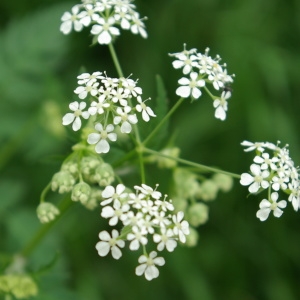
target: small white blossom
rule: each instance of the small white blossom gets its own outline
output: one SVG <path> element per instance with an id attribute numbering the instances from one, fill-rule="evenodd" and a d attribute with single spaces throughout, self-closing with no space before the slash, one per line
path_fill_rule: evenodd
<path id="1" fill-rule="evenodd" d="M 100 133 L 92 133 L 88 135 L 88 140 L 86 141 L 90 144 L 96 144 L 95 151 L 98 153 L 105 153 L 109 152 L 110 148 L 110 146 L 106 139 L 108 139 L 111 141 L 116 141 L 117 137 L 116 133 L 113 133 L 114 127 L 112 124 L 106 125 L 108 126 L 104 129 L 101 123 L 97 123 L 94 128 Z"/>
<path id="2" fill-rule="evenodd" d="M 269 153 L 262 153 L 261 156 L 256 156 L 253 161 L 258 164 L 261 164 L 260 168 L 263 170 L 268 169 L 269 166 L 271 169 L 272 170 L 276 170 L 277 168 L 276 164 L 279 160 L 278 157 L 272 157 L 271 159 Z"/>
<path id="3" fill-rule="evenodd" d="M 261 220 L 259 221 L 265 221 L 268 217 L 271 211 L 273 211 L 273 214 L 274 216 L 279 218 L 283 213 L 284 212 L 280 209 L 283 208 L 285 208 L 287 203 L 285 200 L 280 200 L 282 201 L 277 202 L 278 198 L 278 194 L 277 192 L 273 192 L 271 195 L 271 201 L 269 201 L 265 199 L 262 200 L 259 206 L 260 208 L 257 212 L 256 216 Z"/>
<path id="4" fill-rule="evenodd" d="M 121 132 L 129 134 L 132 130 L 132 128 L 131 124 L 136 124 L 138 121 L 136 115 L 137 114 L 127 114 L 131 111 L 131 107 L 129 106 L 127 106 L 122 109 L 121 107 L 117 107 L 116 111 L 118 115 L 114 117 L 114 124 L 117 125 L 120 123 L 122 123 L 121 128 Z"/>
<path id="5" fill-rule="evenodd" d="M 140 245 L 140 244 L 145 245 L 148 243 L 148 240 L 146 236 L 147 234 L 147 232 L 145 228 L 140 228 L 137 226 L 133 226 L 132 228 L 132 232 L 127 235 L 127 240 L 131 242 L 129 246 L 130 250 L 134 251 L 139 249 Z"/>
<path id="6" fill-rule="evenodd" d="M 190 75 L 190 79 L 183 77 L 177 82 L 181 85 L 181 86 L 177 88 L 176 93 L 179 97 L 187 98 L 191 96 L 195 99 L 198 99 L 202 94 L 201 90 L 198 88 L 205 86 L 205 81 L 202 79 L 198 79 L 198 74 L 195 72 L 191 72 Z"/>
<path id="7" fill-rule="evenodd" d="M 250 185 L 248 189 L 250 193 L 256 193 L 259 189 L 261 186 L 264 190 L 265 189 L 269 187 L 269 182 L 265 179 L 270 175 L 269 171 L 265 170 L 262 171 L 260 167 L 256 164 L 252 164 L 250 167 L 251 173 L 255 176 L 251 176 L 253 175 L 247 173 L 243 173 L 241 176 L 240 183 L 244 186 Z"/>
<path id="8" fill-rule="evenodd" d="M 121 78 L 122 85 L 125 89 L 124 88 L 124 93 L 131 95 L 134 97 L 138 97 L 138 95 L 142 95 L 142 88 L 138 86 L 137 86 L 135 81 L 129 78 Z"/>
<path id="9" fill-rule="evenodd" d="M 171 229 L 161 228 L 161 234 L 154 234 L 153 237 L 154 242 L 158 244 L 157 246 L 157 250 L 159 251 L 163 251 L 165 247 L 169 252 L 173 252 L 177 245 L 177 243 L 175 239 L 174 238 L 174 234 L 172 230 Z"/>
<path id="10" fill-rule="evenodd" d="M 136 109 L 138 112 L 142 112 L 142 117 L 145 122 L 148 122 L 150 120 L 150 116 L 152 117 L 156 117 L 156 116 L 150 107 L 146 106 L 145 102 L 148 100 L 146 100 L 143 102 L 141 97 L 139 96 L 138 95 L 137 100 L 139 104 L 136 105 Z"/>
<path id="11" fill-rule="evenodd" d="M 105 97 L 104 98 L 102 94 L 101 96 L 98 97 L 98 102 L 94 101 L 91 104 L 91 105 L 88 110 L 91 115 L 95 115 L 96 113 L 101 114 L 103 114 L 106 108 L 110 107 L 110 103 L 106 102 Z"/>
<path id="12" fill-rule="evenodd" d="M 213 85 L 216 90 L 218 90 L 224 86 L 221 75 L 218 73 L 211 73 L 208 77 L 209 80 L 212 81 Z"/>
<path id="13" fill-rule="evenodd" d="M 118 239 L 119 235 L 118 231 L 114 229 L 112 231 L 112 235 L 111 237 L 107 231 L 103 231 L 99 233 L 100 242 L 96 243 L 96 248 L 100 256 L 106 256 L 111 250 L 111 253 L 114 259 L 119 259 L 122 255 L 122 251 L 118 248 L 124 248 L 125 244 L 126 243 L 122 240 Z"/>
<path id="14" fill-rule="evenodd" d="M 80 117 L 82 116 L 84 119 L 88 119 L 90 115 L 89 112 L 82 110 L 86 107 L 86 103 L 84 102 L 80 102 L 75 101 L 75 102 L 70 103 L 69 107 L 72 112 L 73 110 L 73 113 L 68 113 L 63 117 L 62 122 L 63 125 L 68 125 L 72 123 L 73 122 L 72 128 L 74 131 L 78 131 L 81 127 L 81 121 Z"/>
<path id="15" fill-rule="evenodd" d="M 102 197 L 107 199 L 101 202 L 101 205 L 104 206 L 111 203 L 111 202 L 115 202 L 115 200 L 118 200 L 119 202 L 123 202 L 123 200 L 129 195 L 126 193 L 124 193 L 125 189 L 125 186 L 122 184 L 118 184 L 115 189 L 113 186 L 106 186 L 106 187 L 102 192 Z"/>
<path id="16" fill-rule="evenodd" d="M 145 25 L 140 18 L 139 13 L 135 12 L 134 12 L 132 16 L 132 20 L 131 31 L 133 34 L 140 34 L 143 38 L 147 38 L 147 33 L 145 29 Z"/>
<path id="17" fill-rule="evenodd" d="M 106 206 L 102 208 L 101 216 L 104 218 L 110 218 L 109 223 L 110 226 L 113 226 L 117 224 L 119 220 L 123 221 L 124 220 L 127 218 L 126 212 L 128 212 L 130 208 L 128 204 L 121 204 L 121 202 L 117 200 L 115 200 L 113 204 L 113 207 L 109 206 Z"/>
<path id="18" fill-rule="evenodd" d="M 139 257 L 138 262 L 141 264 L 136 268 L 136 272 L 135 270 L 137 276 L 140 276 L 144 274 L 146 279 L 150 281 L 151 280 L 158 277 L 159 275 L 159 271 L 156 265 L 158 266 L 162 266 L 166 263 L 163 257 L 157 257 L 157 253 L 156 251 L 152 251 L 149 255 L 150 256 L 143 255 Z"/>
<path id="19" fill-rule="evenodd" d="M 214 100 L 213 105 L 216 109 L 215 112 L 215 116 L 217 119 L 224 120 L 226 119 L 226 112 L 228 109 L 228 104 L 227 100 L 231 97 L 231 92 L 227 91 L 223 91 L 220 98 Z"/>
<path id="20" fill-rule="evenodd" d="M 98 88 L 99 84 L 98 82 L 94 82 L 90 81 L 85 85 L 87 86 L 81 86 L 77 87 L 74 91 L 74 93 L 78 94 L 78 97 L 81 99 L 85 99 L 89 93 L 90 94 L 95 97 L 98 93 Z"/>
<path id="21" fill-rule="evenodd" d="M 92 21 L 97 21 L 99 18 L 99 14 L 98 14 L 96 9 L 95 9 L 94 5 L 90 4 L 86 4 L 84 7 L 86 11 L 84 12 L 83 13 L 81 16 L 80 22 L 86 27 L 90 25 Z"/>
<path id="22" fill-rule="evenodd" d="M 92 74 L 86 73 L 82 73 L 81 75 L 77 76 L 78 82 L 79 85 L 86 84 L 92 84 L 96 82 L 98 78 L 99 79 L 103 79 L 104 77 L 101 75 L 102 73 L 98 71 L 99 72 L 93 72 Z"/>
<path id="23" fill-rule="evenodd" d="M 135 189 L 140 191 L 140 192 L 146 196 L 148 196 L 148 195 L 155 199 L 159 199 L 161 197 L 161 193 L 158 191 L 154 190 L 149 186 L 145 184 L 140 185 L 142 186 L 134 186 Z"/>
<path id="24" fill-rule="evenodd" d="M 175 235 L 178 235 L 179 239 L 182 243 L 185 243 L 186 241 L 186 235 L 188 235 L 190 233 L 189 228 L 189 223 L 185 220 L 183 220 L 184 214 L 182 211 L 180 211 L 176 214 L 178 215 L 173 215 L 172 219 L 175 226 L 174 225 L 173 231 Z"/>
<path id="25" fill-rule="evenodd" d="M 79 5 L 76 5 L 72 7 L 72 13 L 68 12 L 65 12 L 62 17 L 61 19 L 62 23 L 60 27 L 60 31 L 64 34 L 68 34 L 71 32 L 72 28 L 72 26 L 74 26 L 74 30 L 78 32 L 82 30 L 83 26 L 83 25 L 80 21 L 82 17 L 83 17 L 85 13 L 83 12 L 79 12 Z"/>
<path id="26" fill-rule="evenodd" d="M 101 44 L 110 44 L 113 36 L 117 36 L 121 34 L 118 28 L 113 26 L 114 24 L 115 26 L 115 18 L 111 17 L 107 19 L 109 20 L 102 19 L 104 18 L 99 18 L 97 21 L 98 24 L 93 25 L 91 32 L 94 35 L 98 36 L 97 39 L 100 45 Z"/>
<path id="27" fill-rule="evenodd" d="M 265 143 L 261 142 L 251 143 L 253 142 L 248 141 L 244 141 L 240 144 L 243 146 L 249 147 L 243 150 L 246 152 L 248 152 L 253 150 L 257 150 L 261 152 L 265 151 L 264 150 Z"/>
<path id="28" fill-rule="evenodd" d="M 119 88 L 117 89 L 112 89 L 111 93 L 112 97 L 112 101 L 115 103 L 119 103 L 118 102 L 123 106 L 127 106 L 127 99 L 129 98 L 129 94 L 125 92 L 123 88 Z"/>

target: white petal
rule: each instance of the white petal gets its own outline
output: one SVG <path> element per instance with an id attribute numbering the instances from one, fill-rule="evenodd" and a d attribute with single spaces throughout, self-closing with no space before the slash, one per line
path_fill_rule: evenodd
<path id="1" fill-rule="evenodd" d="M 215 117 L 218 119 L 222 120 L 222 121 L 226 119 L 226 114 L 223 108 L 224 107 L 219 106 L 216 110 L 215 113 Z"/>
<path id="2" fill-rule="evenodd" d="M 125 186 L 122 184 L 118 184 L 116 188 L 116 192 L 118 195 L 122 194 L 125 189 Z"/>
<path id="3" fill-rule="evenodd" d="M 115 133 L 110 133 L 109 132 L 108 137 L 111 141 L 116 141 L 117 139 L 117 134 Z"/>
<path id="4" fill-rule="evenodd" d="M 81 119 L 78 117 L 76 117 L 73 123 L 72 128 L 74 131 L 78 131 L 81 127 Z"/>
<path id="5" fill-rule="evenodd" d="M 121 127 L 121 132 L 123 133 L 127 133 L 127 134 L 131 132 L 132 128 L 132 127 L 129 122 L 124 122 Z"/>
<path id="6" fill-rule="evenodd" d="M 190 81 L 188 78 L 182 77 L 182 78 L 178 80 L 178 83 L 181 85 L 189 85 Z"/>
<path id="7" fill-rule="evenodd" d="M 105 241 L 110 241 L 111 237 L 107 231 L 101 231 L 99 234 L 99 236 L 100 240 Z"/>
<path id="8" fill-rule="evenodd" d="M 141 264 L 143 265 L 138 265 L 140 266 L 136 267 L 135 272 L 137 276 L 139 276 L 143 275 L 147 266 L 146 264 Z"/>
<path id="9" fill-rule="evenodd" d="M 284 200 L 282 200 L 278 202 L 277 206 L 280 208 L 285 208 L 287 206 L 287 202 Z"/>
<path id="10" fill-rule="evenodd" d="M 270 208 L 271 204 L 268 200 L 264 199 L 260 202 L 260 203 L 259 207 L 262 208 Z"/>
<path id="11" fill-rule="evenodd" d="M 270 211 L 270 209 L 268 208 L 263 208 L 265 209 L 259 209 L 261 210 L 257 211 L 256 215 L 258 219 L 259 217 L 260 221 L 264 221 L 268 218 Z"/>
<path id="12" fill-rule="evenodd" d="M 189 86 L 181 86 L 176 89 L 176 93 L 177 95 L 182 97 L 184 98 L 188 98 L 190 96 L 191 88 L 190 90 Z"/>
<path id="13" fill-rule="evenodd" d="M 142 117 L 145 122 L 147 122 L 151 119 L 150 118 L 148 114 L 145 110 L 142 110 Z"/>
<path id="14" fill-rule="evenodd" d="M 118 259 L 122 256 L 122 252 L 121 251 L 118 247 L 114 246 L 113 246 L 111 250 L 112 255 L 114 259 Z"/>
<path id="15" fill-rule="evenodd" d="M 283 214 L 283 211 L 277 207 L 273 212 L 273 215 L 278 218 Z"/>
<path id="16" fill-rule="evenodd" d="M 109 143 L 105 140 L 101 139 L 103 140 L 100 140 L 97 144 L 95 148 L 95 151 L 98 153 L 108 153 L 110 148 Z"/>
<path id="17" fill-rule="evenodd" d="M 199 90 L 201 89 L 195 88 L 192 89 L 192 94 L 193 98 L 198 99 L 201 95 L 203 93 Z"/>
<path id="18" fill-rule="evenodd" d="M 100 134 L 96 133 L 92 133 L 88 135 L 88 136 L 87 142 L 90 144 L 95 144 L 100 140 L 101 136 Z"/>
<path id="19" fill-rule="evenodd" d="M 96 248 L 97 250 L 99 255 L 103 257 L 104 256 L 105 256 L 109 253 L 110 247 L 108 243 L 107 242 L 103 242 L 101 241 L 96 244 Z"/>
<path id="20" fill-rule="evenodd" d="M 105 198 L 110 198 L 115 192 L 115 190 L 113 186 L 107 186 L 102 192 L 102 197 Z"/>
<path id="21" fill-rule="evenodd" d="M 63 117 L 62 122 L 63 125 L 67 125 L 71 124 L 74 120 L 75 119 L 75 115 L 72 113 L 68 113 Z"/>
<path id="22" fill-rule="evenodd" d="M 108 206 L 106 206 L 102 209 L 101 216 L 105 218 L 109 218 L 113 216 L 114 215 L 114 211 L 112 207 Z"/>
<path id="23" fill-rule="evenodd" d="M 159 271 L 156 266 L 151 265 L 153 266 L 148 266 L 145 271 L 145 278 L 150 281 L 151 280 L 158 277 L 159 275 Z"/>
<path id="24" fill-rule="evenodd" d="M 110 34 L 106 31 L 104 31 L 98 36 L 98 40 L 99 44 L 108 44 L 110 43 L 112 39 Z"/>
<path id="25" fill-rule="evenodd" d="M 255 182 L 253 182 L 249 187 L 248 189 L 250 193 L 256 193 L 259 189 L 260 186 L 259 183 Z"/>
<path id="26" fill-rule="evenodd" d="M 252 183 L 254 179 L 252 175 L 251 177 L 251 175 L 247 173 L 242 173 L 244 174 L 241 174 L 240 184 L 244 186 L 246 186 Z"/>

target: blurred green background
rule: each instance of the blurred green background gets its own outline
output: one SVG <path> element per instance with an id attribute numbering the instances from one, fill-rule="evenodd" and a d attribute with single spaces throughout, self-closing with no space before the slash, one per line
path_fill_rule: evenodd
<path id="1" fill-rule="evenodd" d="M 297 166 L 300 161 L 299 112 L 300 38 L 300 1 L 268 0 L 184 0 L 136 0 L 139 13 L 149 18 L 146 23 L 149 36 L 147 40 L 123 31 L 115 46 L 126 76 L 132 73 L 144 90 L 144 97 L 156 98 L 155 75 L 160 73 L 166 85 L 170 108 L 177 99 L 175 92 L 180 72 L 172 68 L 172 59 L 166 54 L 181 51 L 184 41 L 189 48 L 197 48 L 200 52 L 210 46 L 212 57 L 219 53 L 228 66 L 228 72 L 236 74 L 226 122 L 215 120 L 211 100 L 206 96 L 191 104 L 187 101 L 173 117 L 171 127 L 177 132 L 177 145 L 182 149 L 181 157 L 236 173 L 247 172 L 253 156 L 243 152 L 239 142 L 245 140 L 289 143 L 291 156 Z M 220 194 L 217 200 L 210 204 L 210 221 L 199 229 L 200 241 L 196 248 L 177 248 L 174 253 L 166 254 L 166 265 L 160 269 L 160 278 L 150 282 L 134 275 L 138 254 L 125 251 L 119 262 L 110 257 L 99 258 L 95 250 L 98 232 L 108 226 L 99 217 L 100 210 L 90 212 L 77 205 L 60 221 L 30 258 L 30 265 L 33 270 L 50 261 L 60 251 L 60 259 L 53 269 L 39 280 L 40 293 L 37 299 L 45 300 L 60 299 L 146 299 L 219 299 L 252 300 L 258 299 L 287 300 L 300 299 L 299 283 L 300 277 L 300 237 L 298 232 L 299 216 L 289 205 L 280 219 L 270 217 L 264 224 L 255 217 L 260 197 L 247 197 L 247 188 L 242 188 L 236 180 L 234 188 L 230 193 Z M 41 191 L 59 168 L 63 157 L 68 154 L 74 142 L 60 124 L 76 85 L 76 77 L 83 66 L 90 72 L 106 70 L 109 76 L 116 76 L 107 48 L 102 46 L 90 47 L 91 40 L 87 30 L 66 36 L 59 32 L 60 18 L 64 11 L 69 10 L 76 2 L 57 0 L 1 1 L 0 8 L 0 184 L 0 252 L 17 252 L 29 239 L 39 226 L 35 213 Z"/>

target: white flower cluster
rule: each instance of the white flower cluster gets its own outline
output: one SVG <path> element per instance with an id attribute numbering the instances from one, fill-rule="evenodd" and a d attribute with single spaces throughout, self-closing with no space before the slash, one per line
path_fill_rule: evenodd
<path id="1" fill-rule="evenodd" d="M 138 120 L 135 112 L 141 113 L 142 119 L 147 123 L 151 118 L 156 116 L 150 107 L 145 104 L 148 99 L 143 101 L 141 97 L 142 93 L 142 89 L 137 86 L 137 82 L 129 78 L 112 78 L 105 76 L 100 72 L 95 72 L 92 74 L 84 73 L 77 77 L 79 86 L 74 91 L 82 101 L 85 99 L 91 100 L 88 108 L 86 102 L 74 102 L 70 103 L 69 107 L 72 112 L 65 115 L 62 120 L 62 125 L 68 125 L 72 123 L 72 127 L 74 131 L 78 131 L 81 127 L 82 123 L 81 118 L 88 119 L 92 116 L 94 116 L 96 133 L 91 133 L 88 137 L 87 143 L 91 144 L 95 144 L 95 151 L 98 153 L 107 153 L 110 149 L 109 141 L 113 142 L 117 140 L 117 135 L 115 132 L 115 125 L 119 126 L 122 133 L 129 134 L 132 130 L 132 124 L 136 124 Z M 132 107 L 132 100 L 136 99 L 135 107 Z"/>
<path id="2" fill-rule="evenodd" d="M 176 247 L 178 239 L 181 243 L 186 243 L 186 236 L 189 235 L 189 223 L 183 219 L 184 215 L 182 211 L 172 215 L 174 207 L 170 200 L 167 200 L 167 195 L 162 199 L 162 194 L 158 191 L 144 184 L 134 187 L 136 193 L 128 192 L 123 184 L 118 184 L 115 189 L 113 186 L 107 186 L 102 193 L 103 200 L 100 204 L 103 206 L 101 214 L 103 218 L 109 219 L 109 225 L 114 226 L 121 222 L 123 228 L 120 234 L 115 228 L 110 235 L 106 230 L 99 233 L 100 242 L 96 243 L 96 248 L 100 256 L 106 256 L 110 251 L 114 259 L 119 259 L 122 255 L 120 248 L 125 247 L 125 241 L 129 241 L 129 249 L 135 251 L 142 248 L 143 253 L 138 260 L 140 264 L 136 269 L 136 275 L 140 276 L 144 274 L 147 280 L 151 280 L 158 277 L 159 272 L 156 266 L 161 266 L 165 264 L 164 257 L 157 257 L 157 251 L 161 251 L 165 249 L 171 253 Z M 156 245 L 156 251 L 152 251 L 148 254 L 146 250 L 146 246 L 149 240 L 150 235 Z"/>
<path id="3" fill-rule="evenodd" d="M 241 174 L 240 183 L 244 186 L 249 186 L 248 189 L 251 194 L 256 194 L 268 188 L 268 199 L 263 199 L 260 204 L 259 209 L 256 215 L 262 221 L 267 219 L 272 210 L 275 217 L 280 217 L 283 213 L 282 209 L 286 207 L 287 203 L 285 200 L 277 201 L 279 197 L 279 191 L 285 192 L 288 196 L 288 201 L 292 203 L 294 210 L 298 211 L 300 204 L 300 186 L 298 170 L 294 165 L 293 161 L 289 155 L 288 145 L 281 147 L 272 143 L 266 142 L 260 142 L 254 143 L 247 141 L 245 141 L 240 144 L 246 147 L 245 152 L 256 150 L 256 155 L 253 160 L 254 162 L 250 167 L 250 172 Z"/>
<path id="4" fill-rule="evenodd" d="M 169 55 L 176 58 L 175 59 L 172 64 L 175 69 L 182 69 L 184 75 L 189 75 L 189 77 L 183 77 L 177 82 L 181 85 L 176 89 L 176 94 L 181 97 L 186 98 L 192 97 L 192 99 L 198 99 L 202 94 L 201 87 L 207 90 L 214 100 L 213 105 L 215 109 L 215 117 L 221 120 L 225 120 L 228 107 L 228 103 L 227 101 L 231 96 L 230 89 L 226 86 L 233 82 L 234 75 L 228 75 L 226 67 L 226 64 L 220 64 L 221 58 L 218 54 L 214 59 L 209 54 L 209 48 L 206 49 L 204 54 L 197 52 L 197 49 L 186 50 L 186 46 L 184 43 L 184 49 L 182 52 L 170 54 Z M 209 91 L 206 84 L 211 84 L 215 90 L 222 91 L 221 96 L 213 96 Z"/>
<path id="5" fill-rule="evenodd" d="M 140 34 L 143 38 L 147 38 L 147 34 L 143 20 L 146 18 L 141 19 L 139 13 L 135 11 L 135 5 L 131 3 L 131 0 L 83 0 L 82 4 L 78 4 L 72 7 L 71 12 L 65 12 L 61 19 L 62 23 L 59 30 L 65 34 L 69 34 L 73 29 L 78 32 L 82 30 L 85 27 L 92 25 L 91 33 L 98 42 L 100 44 L 110 44 L 116 36 L 120 35 L 120 31 L 118 27 L 125 30 L 129 30 L 134 34 Z"/>

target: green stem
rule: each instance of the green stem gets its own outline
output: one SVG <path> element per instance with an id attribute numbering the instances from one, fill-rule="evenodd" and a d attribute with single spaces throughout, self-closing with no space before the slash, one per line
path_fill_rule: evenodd
<path id="1" fill-rule="evenodd" d="M 119 61 L 114 48 L 112 43 L 111 43 L 109 44 L 108 45 L 109 49 L 115 66 L 119 77 L 124 77 Z"/>
<path id="2" fill-rule="evenodd" d="M 217 99 L 219 97 L 214 96 L 205 85 L 204 88 L 209 95 L 212 99 L 213 100 Z"/>
<path id="3" fill-rule="evenodd" d="M 155 135 L 163 125 L 170 117 L 176 110 L 181 104 L 185 99 L 186 98 L 180 98 L 172 108 L 167 114 L 154 129 L 142 143 L 143 146 L 147 146 L 146 145 Z"/>
<path id="4" fill-rule="evenodd" d="M 68 196 L 62 200 L 58 207 L 59 211 L 60 209 L 60 213 L 56 218 L 56 219 L 49 223 L 43 225 L 40 228 L 33 237 L 23 249 L 20 253 L 23 257 L 28 257 L 38 245 L 48 232 L 57 222 L 67 210 L 73 203 L 70 198 L 70 196 Z"/>
<path id="5" fill-rule="evenodd" d="M 230 176 L 234 178 L 240 179 L 240 175 L 238 174 L 233 173 L 221 170 L 216 168 L 210 167 L 200 164 L 196 163 L 183 159 L 178 158 L 163 154 L 159 152 L 147 148 L 143 148 L 144 152 L 150 153 L 155 155 L 159 155 L 159 156 L 174 160 L 180 163 L 191 166 L 195 167 L 202 170 L 215 173 L 219 173 L 224 174 Z"/>
<path id="6" fill-rule="evenodd" d="M 51 180 L 48 184 L 43 190 L 40 197 L 40 203 L 43 203 L 45 200 L 46 195 L 50 189 L 51 187 Z"/>
<path id="7" fill-rule="evenodd" d="M 108 45 L 113 61 L 117 71 L 119 77 L 124 77 L 121 66 L 120 64 L 113 45 L 112 43 L 108 44 Z M 142 151 L 138 151 L 139 162 L 141 175 L 141 179 L 142 183 L 145 183 L 145 172 L 143 156 Z M 137 143 L 137 148 L 139 149 L 141 146 L 142 145 L 139 131 L 137 126 L 135 125 L 137 124 L 133 124 L 133 127 Z M 129 98 L 129 103 L 132 108 L 133 106 L 130 99 Z"/>

